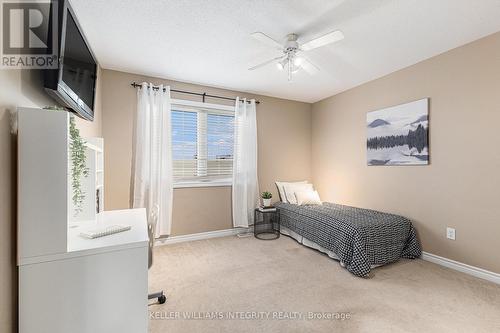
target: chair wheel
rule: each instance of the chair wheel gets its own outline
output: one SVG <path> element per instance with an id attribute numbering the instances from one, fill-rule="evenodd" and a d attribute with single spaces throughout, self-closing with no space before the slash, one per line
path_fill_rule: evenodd
<path id="1" fill-rule="evenodd" d="M 159 304 L 164 304 L 166 301 L 166 296 L 164 295 L 162 295 L 158 297 L 158 300 Z"/>

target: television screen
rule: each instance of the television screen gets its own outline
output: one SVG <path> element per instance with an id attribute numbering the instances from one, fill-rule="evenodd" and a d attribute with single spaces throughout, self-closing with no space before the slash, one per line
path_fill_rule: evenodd
<path id="1" fill-rule="evenodd" d="M 95 96 L 95 89 L 97 77 L 97 62 L 91 50 L 79 25 L 78 20 L 68 1 L 66 0 L 52 1 L 52 6 L 57 6 L 58 24 L 59 65 L 57 69 L 48 69 L 44 70 L 44 85 L 47 92 L 51 96 L 60 104 L 75 112 L 79 116 L 88 120 L 93 120 L 94 116 Z M 53 35 L 49 32 L 49 37 Z M 49 24 L 49 28 L 53 27 Z"/>
<path id="2" fill-rule="evenodd" d="M 94 91 L 96 76 L 96 64 L 70 11 L 68 10 L 66 19 L 65 39 L 63 54 L 62 80 L 81 101 L 89 108 L 93 111 L 94 105 Z"/>

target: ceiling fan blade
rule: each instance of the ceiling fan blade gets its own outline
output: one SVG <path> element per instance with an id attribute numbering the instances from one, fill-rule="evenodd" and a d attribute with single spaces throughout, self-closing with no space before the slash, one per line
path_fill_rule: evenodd
<path id="1" fill-rule="evenodd" d="M 340 30 L 336 30 L 336 31 L 331 32 L 305 43 L 301 45 L 300 49 L 306 51 L 307 51 L 327 45 L 341 40 L 344 39 L 344 35 Z"/>
<path id="2" fill-rule="evenodd" d="M 261 32 L 255 32 L 250 35 L 253 37 L 253 38 L 271 47 L 275 48 L 279 50 L 283 50 L 283 45 L 265 34 Z"/>
<path id="3" fill-rule="evenodd" d="M 319 72 L 320 70 L 319 68 L 307 59 L 303 57 L 301 57 L 301 60 L 300 65 L 308 74 L 313 75 Z"/>
<path id="4" fill-rule="evenodd" d="M 282 59 L 285 57 L 283 56 L 278 56 L 280 57 L 276 57 L 272 59 L 271 59 L 259 64 L 252 67 L 248 68 L 248 70 L 254 70 L 264 66 L 273 62 L 277 60 Z"/>

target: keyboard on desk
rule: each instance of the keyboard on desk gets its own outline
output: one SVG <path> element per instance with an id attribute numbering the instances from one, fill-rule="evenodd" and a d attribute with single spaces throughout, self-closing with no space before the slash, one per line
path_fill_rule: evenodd
<path id="1" fill-rule="evenodd" d="M 118 233 L 126 231 L 131 229 L 131 226 L 121 225 L 108 225 L 110 226 L 105 226 L 98 228 L 86 231 L 80 232 L 80 236 L 91 239 L 102 237 Z"/>

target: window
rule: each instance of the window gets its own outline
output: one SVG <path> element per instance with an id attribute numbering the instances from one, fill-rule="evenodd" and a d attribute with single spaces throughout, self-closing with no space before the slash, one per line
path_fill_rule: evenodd
<path id="1" fill-rule="evenodd" d="M 174 181 L 177 186 L 224 185 L 230 185 L 232 176 L 234 132 L 234 112 L 231 107 L 175 100 L 172 104 L 172 145 Z"/>

